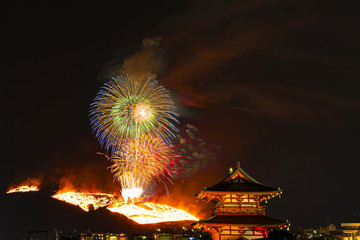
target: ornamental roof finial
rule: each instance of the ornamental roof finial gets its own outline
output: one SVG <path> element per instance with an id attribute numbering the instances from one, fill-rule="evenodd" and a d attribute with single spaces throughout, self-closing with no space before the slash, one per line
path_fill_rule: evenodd
<path id="1" fill-rule="evenodd" d="M 240 166 L 240 161 L 237 161 L 237 167 L 239 170 Z"/>

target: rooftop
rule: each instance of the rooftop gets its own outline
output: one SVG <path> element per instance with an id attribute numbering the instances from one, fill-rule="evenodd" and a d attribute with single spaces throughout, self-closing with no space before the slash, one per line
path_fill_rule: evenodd
<path id="1" fill-rule="evenodd" d="M 216 225 L 220 224 L 235 225 L 258 226 L 270 226 L 268 227 L 275 226 L 283 226 L 288 225 L 288 223 L 283 221 L 272 218 L 265 215 L 217 215 L 210 218 L 202 220 L 198 223 L 204 223 L 207 225 Z"/>
<path id="2" fill-rule="evenodd" d="M 227 192 L 236 193 L 234 192 L 245 193 L 281 193 L 281 190 L 277 188 L 271 187 L 264 185 L 257 181 L 248 174 L 240 167 L 240 163 L 238 161 L 238 168 L 233 172 L 231 168 L 229 175 L 217 184 L 202 189 L 202 192 Z M 200 197 L 199 194 L 200 193 L 195 196 Z"/>

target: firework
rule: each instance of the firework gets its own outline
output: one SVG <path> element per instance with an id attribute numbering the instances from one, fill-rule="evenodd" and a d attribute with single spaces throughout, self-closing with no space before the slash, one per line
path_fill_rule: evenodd
<path id="1" fill-rule="evenodd" d="M 159 137 L 150 138 L 146 137 L 141 140 L 139 139 L 134 139 L 123 144 L 121 149 L 117 150 L 110 158 L 113 164 L 110 168 L 114 174 L 114 178 L 121 183 L 123 189 L 131 189 L 142 188 L 152 181 L 161 181 L 163 177 L 170 176 L 172 172 L 169 170 L 170 158 L 172 155 L 172 149 Z"/>
<path id="2" fill-rule="evenodd" d="M 114 179 L 121 183 L 122 187 L 122 194 L 125 200 L 132 199 L 140 196 L 143 188 L 153 181 L 162 181 L 163 178 L 171 175 L 169 168 L 171 150 L 169 146 L 171 137 L 175 137 L 173 132 L 177 130 L 174 124 L 177 123 L 176 116 L 177 116 L 176 109 L 168 91 L 151 79 L 139 78 L 131 78 L 127 76 L 117 78 L 108 83 L 100 90 L 91 106 L 90 114 L 92 127 L 100 143 L 107 151 L 111 150 L 111 155 L 109 158 L 112 163 L 110 169 L 114 175 Z"/>
<path id="3" fill-rule="evenodd" d="M 147 136 L 147 138 L 155 137 L 159 137 L 169 144 L 170 138 L 174 136 L 173 132 L 177 130 L 173 123 L 177 123 L 176 116 L 177 116 L 176 109 L 167 89 L 157 84 L 157 82 L 150 79 L 135 79 L 128 77 L 118 77 L 105 85 L 99 92 L 91 106 L 90 117 L 91 115 L 91 124 L 101 145 L 107 150 L 111 149 L 113 153 L 120 148 L 122 143 Z"/>

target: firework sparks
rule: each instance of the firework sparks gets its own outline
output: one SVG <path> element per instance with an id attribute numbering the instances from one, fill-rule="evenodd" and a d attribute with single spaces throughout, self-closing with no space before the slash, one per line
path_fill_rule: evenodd
<path id="1" fill-rule="evenodd" d="M 39 190 L 38 186 L 32 186 L 22 185 L 24 186 L 19 186 L 11 189 L 6 192 L 8 194 L 20 192 L 30 192 L 39 191 Z"/>
<path id="2" fill-rule="evenodd" d="M 167 89 L 157 84 L 157 82 L 150 79 L 133 79 L 129 77 L 119 77 L 106 84 L 99 92 L 91 106 L 90 117 L 91 115 L 91 124 L 98 140 L 107 150 L 111 149 L 113 153 L 124 141 L 142 138 L 145 135 L 158 137 L 162 138 L 165 142 L 169 142 L 170 137 L 174 137 L 173 133 L 176 129 L 173 123 L 177 122 L 176 117 L 177 116 L 176 109 Z"/>
<path id="3" fill-rule="evenodd" d="M 121 183 L 123 189 L 130 189 L 143 188 L 150 182 L 154 180 L 161 181 L 163 176 L 170 176 L 172 172 L 168 169 L 170 162 L 170 157 L 172 154 L 172 149 L 160 138 L 145 138 L 141 140 L 137 139 L 133 141 L 129 141 L 124 144 L 121 150 L 116 151 L 111 157 L 110 159 L 113 163 L 110 168 L 114 174 L 114 178 Z"/>
<path id="4" fill-rule="evenodd" d="M 91 115 L 91 124 L 101 145 L 105 147 L 107 151 L 111 150 L 111 157 L 109 157 L 112 163 L 110 168 L 114 175 L 114 179 L 120 182 L 122 186 L 122 193 L 126 202 L 130 198 L 140 197 L 143 188 L 154 180 L 160 181 L 165 177 L 171 176 L 171 172 L 168 167 L 170 162 L 169 157 L 171 151 L 169 147 L 171 137 L 175 137 L 173 131 L 177 130 L 174 125 L 177 116 L 176 109 L 167 89 L 157 84 L 157 82 L 150 79 L 132 78 L 128 77 L 119 77 L 104 86 L 99 92 L 91 106 L 90 117 Z"/>

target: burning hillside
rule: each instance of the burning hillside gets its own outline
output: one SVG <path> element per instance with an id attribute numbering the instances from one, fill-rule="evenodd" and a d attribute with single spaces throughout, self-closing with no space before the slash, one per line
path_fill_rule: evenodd
<path id="1" fill-rule="evenodd" d="M 120 195 L 113 192 L 109 193 L 105 193 L 91 185 L 88 185 L 88 189 L 82 185 L 80 187 L 74 185 L 72 181 L 64 177 L 61 181 L 60 188 L 55 194 L 51 191 L 51 198 L 77 206 L 85 212 L 91 212 L 103 208 L 103 210 L 108 211 L 114 214 L 119 214 L 139 224 L 147 224 L 182 221 L 198 221 L 198 218 L 189 212 L 195 213 L 193 208 L 187 208 L 185 204 L 180 204 L 177 200 L 170 202 L 166 199 L 158 199 L 153 202 L 144 201 L 143 198 L 129 198 L 128 204 Z M 12 185 L 7 192 L 8 194 L 18 192 L 39 191 L 41 184 L 45 190 L 47 188 L 43 186 L 40 180 L 35 183 L 35 180 L 24 182 L 19 185 Z M 167 203 L 168 205 L 162 203 Z"/>
<path id="2" fill-rule="evenodd" d="M 41 179 L 35 178 L 27 178 L 26 180 L 16 184 L 11 184 L 8 189 L 7 194 L 16 193 L 32 192 L 39 191 L 41 183 Z"/>
<path id="3" fill-rule="evenodd" d="M 179 221 L 198 221 L 199 219 L 184 211 L 180 209 L 163 204 L 148 202 L 139 204 L 125 204 L 117 206 L 112 206 L 108 207 L 109 211 L 120 213 L 137 222 L 141 224 L 146 224 L 162 222 Z"/>
<path id="4" fill-rule="evenodd" d="M 126 204 L 123 200 L 118 198 L 111 194 L 103 193 L 95 193 L 73 192 L 65 192 L 63 193 L 55 194 L 52 198 L 78 206 L 85 211 L 95 210 L 101 207 L 105 207 L 112 212 L 122 214 L 140 224 L 145 224 L 165 222 L 176 221 L 198 221 L 198 218 L 180 209 L 163 204 L 148 202 L 137 204 Z"/>
<path id="5" fill-rule="evenodd" d="M 115 196 L 111 194 L 103 193 L 94 193 L 72 192 L 65 192 L 63 193 L 58 193 L 53 196 L 52 197 L 58 200 L 67 202 L 68 203 L 78 206 L 84 210 L 84 211 L 95 210 L 96 210 L 101 207 L 105 207 L 115 202 L 116 200 Z"/>
<path id="6" fill-rule="evenodd" d="M 19 192 L 28 192 L 39 191 L 39 190 L 38 186 L 32 186 L 25 185 L 21 186 L 18 186 L 14 188 L 12 188 L 5 193 L 9 194 Z"/>

